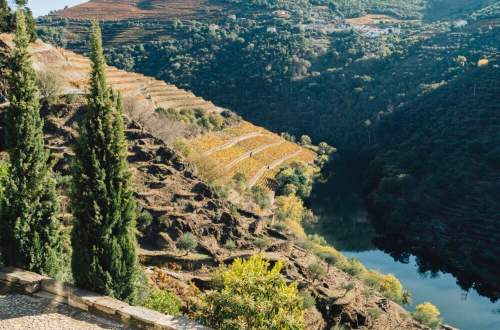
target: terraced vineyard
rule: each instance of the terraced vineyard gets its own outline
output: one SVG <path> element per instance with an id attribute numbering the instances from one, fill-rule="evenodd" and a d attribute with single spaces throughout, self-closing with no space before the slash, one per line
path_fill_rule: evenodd
<path id="1" fill-rule="evenodd" d="M 247 122 L 241 123 L 223 131 L 210 134 L 193 139 L 190 143 L 195 150 L 194 156 L 191 157 L 193 162 L 205 168 L 205 172 L 210 174 L 208 179 L 221 183 L 228 182 L 238 173 L 243 174 L 249 186 L 260 185 L 271 189 L 272 185 L 268 181 L 272 179 L 279 168 L 293 161 L 300 161 L 312 164 L 317 156 L 314 152 L 286 140 L 279 136 Z"/>
<path id="2" fill-rule="evenodd" d="M 190 158 L 199 167 L 201 174 L 222 181 L 229 181 L 237 173 L 244 174 L 250 186 L 263 183 L 262 176 L 270 177 L 281 165 L 293 160 L 297 160 L 312 163 L 316 157 L 315 153 L 288 141 L 278 135 L 245 121 L 240 121 L 236 124 L 225 128 L 221 131 L 206 133 L 191 139 L 189 143 L 193 148 L 197 157 Z M 124 97 L 127 115 L 145 124 L 147 128 L 158 133 L 157 135 L 166 140 L 178 138 L 174 134 L 176 127 L 182 126 L 182 122 L 172 122 L 157 116 L 155 110 L 161 108 L 178 111 L 187 110 L 202 110 L 206 113 L 220 113 L 225 110 L 195 95 L 191 92 L 141 74 L 128 72 L 109 66 L 107 70 L 107 79 L 112 88 Z M 55 47 L 38 41 L 30 49 L 36 70 L 53 73 L 59 81 L 63 82 L 62 93 L 82 93 L 86 91 L 90 65 L 89 59 L 76 53 Z M 0 41 L 12 46 L 12 36 L 5 34 L 0 35 Z"/>

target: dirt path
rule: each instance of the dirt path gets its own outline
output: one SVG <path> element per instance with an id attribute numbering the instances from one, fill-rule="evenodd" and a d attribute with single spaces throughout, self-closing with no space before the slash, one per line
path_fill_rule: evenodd
<path id="1" fill-rule="evenodd" d="M 270 164 L 263 167 L 248 181 L 248 185 L 249 187 L 253 187 L 258 181 L 266 172 L 266 171 L 275 169 L 276 167 L 280 165 L 284 162 L 298 155 L 301 151 L 301 149 L 300 149 L 295 152 L 286 156 L 275 161 Z"/>
<path id="2" fill-rule="evenodd" d="M 214 153 L 222 150 L 227 149 L 235 145 L 244 140 L 259 136 L 264 135 L 263 133 L 259 131 L 260 132 L 253 132 L 242 135 L 235 138 L 230 141 L 229 142 L 217 147 L 215 147 L 202 153 L 202 156 L 208 156 Z"/>
<path id="3" fill-rule="evenodd" d="M 242 161 L 271 147 L 278 146 L 284 143 L 284 141 L 280 141 L 273 143 L 269 144 L 260 146 L 254 149 L 249 151 L 235 159 L 225 166 L 223 170 L 227 171 L 229 170 L 237 164 Z"/>

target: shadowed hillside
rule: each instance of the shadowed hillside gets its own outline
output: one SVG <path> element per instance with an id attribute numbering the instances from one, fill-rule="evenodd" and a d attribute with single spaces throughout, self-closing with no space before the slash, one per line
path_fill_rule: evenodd
<path id="1" fill-rule="evenodd" d="M 379 140 L 383 145 L 371 164 L 369 177 L 370 205 L 377 215 L 376 223 L 391 239 L 380 242 L 390 250 L 402 246 L 411 247 L 405 251 L 437 262 L 421 265 L 422 271 L 446 271 L 454 274 L 464 289 L 473 288 L 494 300 L 500 298 L 498 258 L 500 254 L 500 231 L 499 226 L 500 202 L 500 87 L 498 83 L 500 76 L 499 60 L 493 60 L 487 65 L 470 69 L 459 79 L 428 94 L 421 100 L 413 102 L 397 112 L 391 120 L 383 120 L 378 128 Z"/>

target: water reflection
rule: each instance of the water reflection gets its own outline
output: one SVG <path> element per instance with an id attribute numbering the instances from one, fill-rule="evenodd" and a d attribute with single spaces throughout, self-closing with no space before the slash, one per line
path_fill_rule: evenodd
<path id="1" fill-rule="evenodd" d="M 362 200 L 356 192 L 352 191 L 348 176 L 342 175 L 336 186 L 329 184 L 315 188 L 315 193 L 311 201 L 311 206 L 319 216 L 319 222 L 312 230 L 321 232 L 328 242 L 343 252 L 346 256 L 358 258 L 367 266 L 385 273 L 391 273 L 397 276 L 406 288 L 412 292 L 415 304 L 430 301 L 439 308 L 445 321 L 461 329 L 482 330 L 500 329 L 500 302 L 492 302 L 498 299 L 500 290 L 500 267 L 494 262 L 486 263 L 481 261 L 488 252 L 479 257 L 460 248 L 460 237 L 440 236 L 440 242 L 431 246 L 418 243 L 429 241 L 429 236 L 435 237 L 436 231 L 426 231 L 425 224 L 420 227 L 423 232 L 415 233 L 415 237 L 428 235 L 425 240 L 410 240 L 390 232 L 390 228 L 378 228 L 363 206 Z"/>

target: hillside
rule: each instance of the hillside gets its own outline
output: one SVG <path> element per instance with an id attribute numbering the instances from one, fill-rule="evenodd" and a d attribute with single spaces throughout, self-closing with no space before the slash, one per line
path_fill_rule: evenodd
<path id="1" fill-rule="evenodd" d="M 185 310 L 189 312 L 189 306 L 199 290 L 205 290 L 211 287 L 211 274 L 219 265 L 231 263 L 237 257 L 246 258 L 259 252 L 257 239 L 265 239 L 268 246 L 261 252 L 273 262 L 283 259 L 286 263 L 285 275 L 288 280 L 298 281 L 300 287 L 315 298 L 315 303 L 307 309 L 306 321 L 308 329 L 325 329 L 337 324 L 363 329 L 383 329 L 397 327 L 401 329 L 426 329 L 413 320 L 403 308 L 386 297 L 400 300 L 403 290 L 394 277 L 367 270 L 357 261 L 345 258 L 331 248 L 313 243 L 285 228 L 278 229 L 267 219 L 237 207 L 221 197 L 197 175 L 195 168 L 174 150 L 167 145 L 161 135 L 157 135 L 148 129 L 149 121 L 142 123 L 133 119 L 137 112 L 128 111 L 126 134 L 129 146 L 129 161 L 133 174 L 135 191 L 140 213 L 138 228 L 140 232 L 140 258 L 148 276 L 158 285 L 176 293 L 182 298 Z M 73 153 L 70 147 L 74 142 L 77 130 L 85 111 L 85 99 L 81 92 L 85 87 L 84 71 L 88 64 L 87 59 L 37 41 L 30 49 L 39 77 L 61 65 L 64 70 L 58 71 L 65 88 L 55 100 L 44 103 L 42 111 L 45 122 L 45 141 L 55 161 L 58 185 L 61 192 L 67 192 Z M 107 73 L 115 88 L 130 100 L 130 90 L 137 88 L 136 102 L 145 102 L 142 86 L 150 79 L 139 75 L 131 75 L 109 68 Z M 199 242 L 194 253 L 179 255 L 174 247 L 176 239 L 184 232 L 191 232 Z M 321 251 L 336 254 L 337 266 L 328 267 L 318 256 Z M 308 269 L 312 263 L 321 263 L 327 273 L 319 280 Z M 4 56 L 11 43 L 11 36 L 4 34 L 0 36 L 0 56 Z M 67 197 L 63 197 L 62 202 L 66 225 L 71 225 L 72 220 L 71 211 L 68 207 Z M 246 127 L 276 141 L 279 137 L 247 123 Z M 133 77 L 139 86 L 134 87 L 123 86 L 129 77 Z M 236 243 L 235 251 L 229 250 L 225 244 L 230 240 Z M 0 135 L 3 127 L 2 111 L 0 111 Z M 76 65 L 68 67 L 68 63 L 80 63 L 81 69 Z M 143 116 L 152 109 L 143 107 Z"/>
<path id="2" fill-rule="evenodd" d="M 313 165 L 317 155 L 310 150 L 288 141 L 280 136 L 242 120 L 227 110 L 219 107 L 190 92 L 140 74 L 126 72 L 109 66 L 107 71 L 109 84 L 123 96 L 127 113 L 167 142 L 180 144 L 187 149 L 187 157 L 198 166 L 201 171 L 200 175 L 216 183 L 228 183 L 236 173 L 243 173 L 252 187 L 257 184 L 266 185 L 265 177 L 271 177 L 283 165 L 296 161 L 301 161 Z M 31 51 L 36 69 L 47 72 L 64 82 L 62 88 L 63 93 L 84 93 L 86 86 L 89 67 L 89 59 L 74 53 L 39 42 L 32 46 Z M 11 46 L 10 36 L 4 35 L 2 40 Z"/>
<path id="3" fill-rule="evenodd" d="M 368 184 L 370 205 L 377 217 L 377 225 L 382 227 L 389 238 L 384 244 L 389 249 L 393 246 L 409 246 L 413 254 L 432 256 L 436 260 L 443 260 L 434 265 L 421 264 L 423 272 L 443 270 L 453 273 L 466 291 L 472 288 L 494 300 L 500 299 L 498 259 L 500 236 L 498 224 L 500 209 L 500 88 L 498 81 L 500 74 L 499 58 L 482 67 L 472 68 L 456 81 L 435 91 L 397 111 L 392 119 L 382 121 L 377 132 L 382 146 L 375 146 L 376 158 L 371 162 Z"/>
<path id="4" fill-rule="evenodd" d="M 213 2 L 230 9 L 227 16 L 219 17 L 206 16 L 195 19 L 181 18 L 166 22 L 162 19 L 105 21 L 104 28 L 109 61 L 118 67 L 143 73 L 191 90 L 200 95 L 234 111 L 255 123 L 276 131 L 286 131 L 297 136 L 308 134 L 317 142 L 324 140 L 346 151 L 359 149 L 367 139 L 365 122 L 371 122 L 418 96 L 420 92 L 442 82 L 451 81 L 464 70 L 456 60 L 458 56 L 465 56 L 469 65 L 473 65 L 482 57 L 494 56 L 498 49 L 499 10 L 489 1 L 469 1 L 462 14 L 456 17 L 443 15 L 443 20 L 427 21 L 411 12 L 413 6 L 426 9 L 430 4 L 453 9 L 455 1 L 390 1 L 384 3 L 404 8 L 409 15 L 397 15 L 370 1 L 348 2 L 351 9 L 356 3 L 377 7 L 345 20 L 339 4 L 330 7 L 323 1 L 245 2 L 231 1 Z M 66 11 L 40 19 L 42 38 L 84 53 L 88 47 L 83 34 L 89 23 L 81 18 L 92 18 L 76 7 L 80 20 L 69 20 L 60 18 Z M 431 12 L 447 12 L 442 9 Z M 231 14 L 234 8 L 238 13 Z"/>
<path id="5" fill-rule="evenodd" d="M 105 0 L 101 1 L 97 0 L 94 0 L 63 10 L 55 12 L 55 15 L 70 19 L 88 19 L 89 17 L 107 21 L 138 19 L 156 19 L 171 20 L 175 18 L 182 19 L 192 19 L 214 17 L 219 17 L 225 14 L 223 6 L 214 4 L 206 0 L 191 0 L 187 1 L 177 0 L 154 0 L 150 1 L 138 0 Z M 112 8 L 112 14 L 108 13 L 110 8 Z"/>

